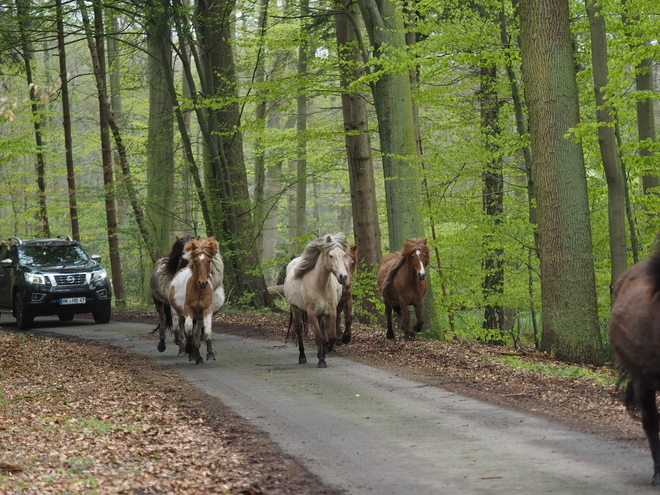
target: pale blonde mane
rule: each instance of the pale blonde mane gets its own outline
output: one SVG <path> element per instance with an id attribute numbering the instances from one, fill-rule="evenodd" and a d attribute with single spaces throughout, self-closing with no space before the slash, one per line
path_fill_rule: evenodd
<path id="1" fill-rule="evenodd" d="M 321 254 L 329 251 L 335 248 L 340 248 L 345 252 L 348 246 L 348 241 L 343 233 L 336 233 L 338 234 L 324 236 L 308 243 L 304 250 L 300 260 L 295 268 L 294 277 L 301 278 L 308 272 L 313 269 Z"/>

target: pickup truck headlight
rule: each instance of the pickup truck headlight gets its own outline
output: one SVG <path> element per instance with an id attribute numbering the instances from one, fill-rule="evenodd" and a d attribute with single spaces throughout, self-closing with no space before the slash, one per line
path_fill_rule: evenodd
<path id="1" fill-rule="evenodd" d="M 97 270 L 92 273 L 91 282 L 95 282 L 103 280 L 107 278 L 107 271 L 104 269 L 99 269 L 101 270 Z"/>
<path id="2" fill-rule="evenodd" d="M 28 283 L 33 284 L 37 284 L 46 285 L 46 278 L 43 274 L 31 273 L 25 273 L 25 279 Z"/>

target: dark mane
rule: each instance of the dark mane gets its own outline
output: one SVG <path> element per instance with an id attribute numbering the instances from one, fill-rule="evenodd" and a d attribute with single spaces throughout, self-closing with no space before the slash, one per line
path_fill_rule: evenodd
<path id="1" fill-rule="evenodd" d="M 194 237 L 190 235 L 187 235 L 180 238 L 177 235 L 176 240 L 172 246 L 170 252 L 165 256 L 164 271 L 166 274 L 173 275 L 180 269 L 186 267 L 188 262 L 183 259 L 183 254 L 186 246 Z"/>
<path id="2" fill-rule="evenodd" d="M 655 251 L 648 260 L 648 274 L 651 280 L 652 285 L 654 290 L 654 294 L 660 293 L 660 251 Z"/>
<path id="3" fill-rule="evenodd" d="M 408 259 L 410 255 L 417 250 L 420 250 L 428 260 L 429 252 L 429 247 L 426 243 L 426 239 L 422 238 L 413 238 L 405 241 L 402 248 L 402 251 L 396 253 L 400 256 L 394 261 L 388 274 L 382 286 L 381 291 L 387 290 L 397 272 Z"/>
<path id="4" fill-rule="evenodd" d="M 324 236 L 308 243 L 301 256 L 301 260 L 296 266 L 294 274 L 295 278 L 301 278 L 308 272 L 313 269 L 319 257 L 322 253 L 338 247 L 345 251 L 348 247 L 348 243 L 343 233 L 336 233 L 338 234 Z"/>

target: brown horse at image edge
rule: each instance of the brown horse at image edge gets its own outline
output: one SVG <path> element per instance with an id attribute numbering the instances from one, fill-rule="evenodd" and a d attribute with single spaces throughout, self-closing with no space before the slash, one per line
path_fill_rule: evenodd
<path id="1" fill-rule="evenodd" d="M 653 460 L 653 485 L 660 485 L 660 444 L 659 429 L 660 417 L 656 403 L 656 391 L 660 390 L 660 252 L 654 252 L 648 260 L 637 263 L 619 276 L 614 286 L 609 327 L 609 338 L 615 357 L 615 362 L 621 373 L 622 382 L 627 381 L 625 400 L 625 405 L 629 412 L 639 411 L 643 428 L 647 437 Z"/>

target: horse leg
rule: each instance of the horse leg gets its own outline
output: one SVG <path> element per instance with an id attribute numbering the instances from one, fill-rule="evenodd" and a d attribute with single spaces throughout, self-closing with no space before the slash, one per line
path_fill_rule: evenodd
<path id="1" fill-rule="evenodd" d="M 414 340 L 415 336 L 410 330 L 410 315 L 408 306 L 405 304 L 401 304 L 400 308 L 401 314 L 401 326 L 404 332 L 404 338 L 408 340 Z"/>
<path id="2" fill-rule="evenodd" d="M 195 364 L 201 364 L 204 362 L 201 356 L 200 352 L 201 338 L 203 323 L 203 319 L 195 319 L 193 326 L 193 353 L 192 358 L 195 362 Z"/>
<path id="3" fill-rule="evenodd" d="M 652 483 L 655 486 L 660 485 L 660 449 L 659 426 L 660 416 L 656 404 L 656 395 L 654 390 L 645 387 L 637 382 L 633 382 L 635 398 L 639 406 L 641 414 L 642 425 L 647 437 L 651 451 L 654 465 L 654 473 Z"/>
<path id="4" fill-rule="evenodd" d="M 344 331 L 342 335 L 341 340 L 344 344 L 348 344 L 351 340 L 352 333 L 352 318 L 353 320 L 352 311 L 352 297 L 349 297 L 346 303 L 344 310 L 344 320 L 345 326 Z M 339 327 L 339 320 L 338 322 L 337 322 Z M 336 334 L 339 335 L 339 332 Z"/>
<path id="5" fill-rule="evenodd" d="M 424 323 L 423 314 L 423 305 L 421 299 L 419 302 L 414 305 L 416 317 L 416 322 L 413 328 L 415 332 L 421 332 Z"/>
<path id="6" fill-rule="evenodd" d="M 388 339 L 394 339 L 395 337 L 393 329 L 392 318 L 392 305 L 387 302 L 385 302 L 385 311 L 387 323 L 387 333 L 386 335 Z"/>
<path id="7" fill-rule="evenodd" d="M 194 321 L 191 316 L 186 316 L 184 324 L 184 332 L 186 343 L 185 353 L 188 354 L 189 362 L 196 358 L 195 357 L 194 328 Z"/>
<path id="8" fill-rule="evenodd" d="M 293 324 L 295 329 L 298 343 L 299 353 L 299 359 L 298 364 L 306 364 L 307 361 L 304 350 L 303 335 L 303 326 L 302 315 L 300 311 L 292 309 Z"/>
<path id="9" fill-rule="evenodd" d="M 342 311 L 346 311 L 343 304 L 339 304 L 337 307 L 336 314 L 336 330 L 337 340 L 335 344 L 335 346 L 339 347 L 340 346 L 344 343 L 338 336 L 342 335 L 341 330 L 341 315 Z"/>
<path id="10" fill-rule="evenodd" d="M 326 342 L 324 338 L 323 334 L 321 330 L 319 321 L 316 315 L 308 313 L 308 322 L 313 332 L 316 346 L 317 346 L 317 354 L 318 360 L 317 368 L 326 368 L 327 364 L 325 358 Z"/>
<path id="11" fill-rule="evenodd" d="M 165 340 L 166 336 L 166 330 L 165 319 L 166 321 L 165 312 L 165 305 L 160 301 L 155 298 L 153 298 L 156 310 L 159 316 L 159 342 L 156 349 L 160 352 L 164 352 L 166 349 L 166 344 Z"/>
<path id="12" fill-rule="evenodd" d="M 206 343 L 207 351 L 206 360 L 216 360 L 215 356 L 212 349 L 212 314 L 210 313 L 204 316 L 203 337 Z"/>
<path id="13" fill-rule="evenodd" d="M 339 330 L 340 320 L 335 312 L 332 312 L 328 315 L 323 315 L 320 324 L 322 324 L 321 331 L 321 335 L 324 336 L 325 346 L 328 352 L 332 351 L 337 340 L 340 334 Z"/>

